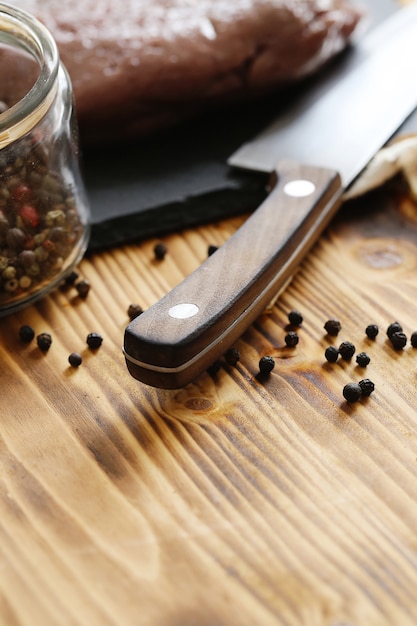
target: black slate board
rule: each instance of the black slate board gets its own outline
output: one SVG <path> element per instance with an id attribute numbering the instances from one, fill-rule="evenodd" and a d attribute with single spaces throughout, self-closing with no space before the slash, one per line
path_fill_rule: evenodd
<path id="1" fill-rule="evenodd" d="M 236 104 L 205 115 L 148 139 L 122 144 L 102 146 L 96 149 L 83 147 L 83 170 L 92 212 L 93 224 L 90 251 L 142 239 L 252 211 L 261 203 L 267 192 L 268 176 L 233 170 L 227 166 L 227 158 L 245 141 L 253 137 L 278 115 L 281 109 L 290 106 L 292 99 L 298 97 L 300 91 L 311 89 L 328 72 L 343 71 L 344 56 L 349 55 L 349 50 L 331 63 L 321 74 L 286 92 L 274 94 L 254 102 Z M 368 8 L 372 26 L 399 8 L 395 0 L 368 0 L 361 3 Z"/>

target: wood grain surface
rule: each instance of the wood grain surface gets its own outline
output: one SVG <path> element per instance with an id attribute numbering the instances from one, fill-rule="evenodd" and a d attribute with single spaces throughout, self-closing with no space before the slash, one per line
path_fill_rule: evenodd
<path id="1" fill-rule="evenodd" d="M 417 327 L 417 207 L 394 185 L 344 208 L 301 266 L 292 283 L 268 313 L 263 314 L 237 344 L 242 357 L 235 368 L 224 363 L 216 375 L 205 374 L 179 391 L 159 390 L 136 382 L 127 372 L 121 348 L 129 304 L 136 302 L 147 308 L 206 259 L 208 244 L 222 245 L 245 219 L 241 217 L 165 237 L 168 253 L 163 261 L 153 259 L 154 239 L 84 259 L 79 274 L 91 280 L 91 293 L 82 301 L 73 289 L 57 291 L 35 306 L 0 320 L 1 417 L 0 422 L 0 623 L 9 626 L 143 626 L 352 626 L 415 625 L 417 621 L 417 349 L 393 350 L 384 331 L 394 319 L 401 322 L 408 337 Z M 326 346 L 348 340 L 371 355 L 369 367 L 359 368 L 354 359 L 330 364 L 323 359 Z M 370 377 L 376 388 L 370 397 L 352 405 L 345 402 L 341 391 L 346 383 Z M 17 338 L 20 325 L 31 324 L 37 333 L 50 332 L 54 341 L 48 353 L 42 354 L 34 342 L 26 346 Z M 289 310 L 298 309 L 304 316 L 296 348 L 287 348 L 284 341 Z M 258 379 L 258 361 L 263 355 L 273 355 L 276 367 L 268 378 Z M 343 323 L 338 338 L 327 337 L 322 325 L 333 316 Z M 101 332 L 104 344 L 95 352 L 86 347 L 89 332 Z M 373 342 L 363 332 L 368 323 L 378 323 L 381 332 Z M 80 351 L 84 363 L 77 369 L 68 365 L 68 354 Z"/>

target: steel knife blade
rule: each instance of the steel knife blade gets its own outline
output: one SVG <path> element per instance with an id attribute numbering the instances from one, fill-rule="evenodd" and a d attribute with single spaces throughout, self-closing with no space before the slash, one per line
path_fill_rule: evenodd
<path id="1" fill-rule="evenodd" d="M 171 389 L 182 387 L 196 378 L 227 350 L 259 316 L 271 299 L 287 285 L 301 261 L 339 208 L 344 190 L 353 182 L 377 151 L 392 135 L 417 105 L 417 3 L 401 9 L 361 39 L 355 46 L 354 62 L 341 79 L 336 78 L 324 91 L 322 87 L 312 103 L 311 93 L 307 104 L 302 101 L 251 141 L 245 144 L 229 158 L 230 166 L 272 172 L 273 188 L 267 198 L 234 235 L 178 286 L 129 324 L 125 331 L 123 348 L 127 367 L 132 376 L 149 385 Z"/>

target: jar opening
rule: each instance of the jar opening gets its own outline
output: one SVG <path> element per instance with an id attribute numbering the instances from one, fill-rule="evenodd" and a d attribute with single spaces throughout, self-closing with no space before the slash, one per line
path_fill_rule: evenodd
<path id="1" fill-rule="evenodd" d="M 0 149 L 29 131 L 41 119 L 48 109 L 54 97 L 56 88 L 56 79 L 59 67 L 59 57 L 56 45 L 49 31 L 36 19 L 24 11 L 0 2 L 0 100 L 2 104 L 0 110 Z"/>
<path id="2" fill-rule="evenodd" d="M 27 93 L 31 90 L 39 77 L 40 71 L 39 65 L 33 57 L 24 50 L 19 50 L 6 44 L 2 44 L 0 36 L 0 101 L 2 104 L 2 110 L 6 110 L 11 108 L 24 98 Z"/>

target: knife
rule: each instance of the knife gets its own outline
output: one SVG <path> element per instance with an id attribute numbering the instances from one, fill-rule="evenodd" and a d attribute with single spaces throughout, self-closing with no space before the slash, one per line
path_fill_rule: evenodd
<path id="1" fill-rule="evenodd" d="M 326 91 L 320 87 L 316 99 L 307 106 L 301 101 L 254 139 L 241 147 L 229 159 L 229 166 L 271 172 L 271 191 L 265 200 L 236 233 L 179 285 L 129 324 L 125 330 L 123 350 L 128 370 L 133 377 L 152 386 L 170 389 L 180 388 L 194 380 L 224 353 L 260 315 L 272 298 L 286 287 L 297 267 L 338 210 L 344 192 L 357 177 L 377 151 L 392 135 L 417 105 L 417 4 L 411 4 L 401 9 L 365 36 L 355 45 L 355 61 L 340 80 L 335 79 Z"/>

